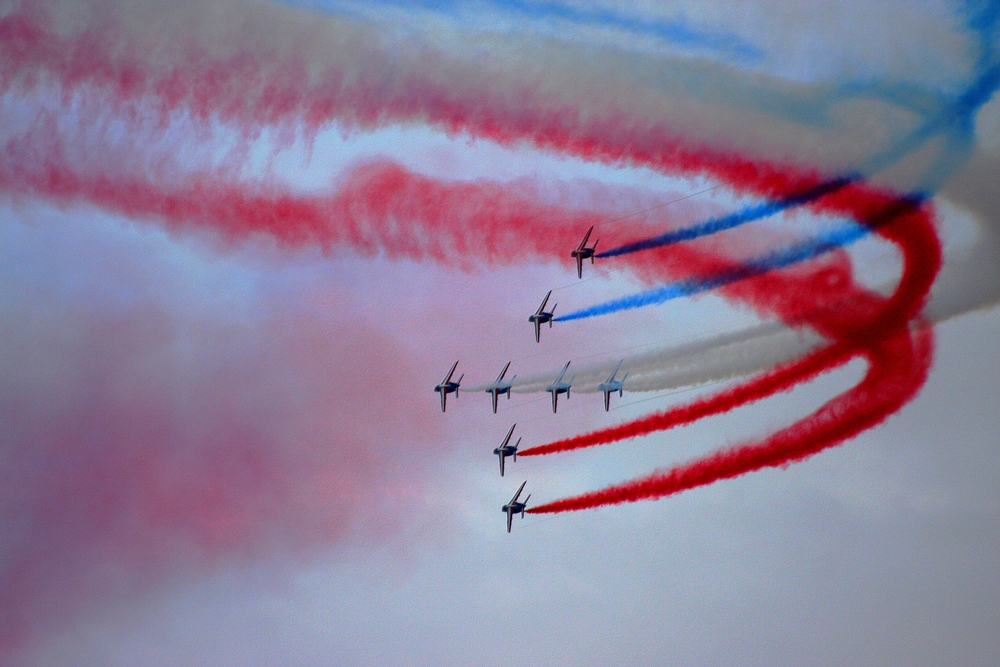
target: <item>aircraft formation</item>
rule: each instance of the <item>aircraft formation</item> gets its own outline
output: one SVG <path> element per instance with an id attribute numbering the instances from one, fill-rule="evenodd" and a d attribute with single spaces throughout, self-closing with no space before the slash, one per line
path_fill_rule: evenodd
<path id="1" fill-rule="evenodd" d="M 483 390 L 491 397 L 493 414 L 497 413 L 499 396 L 505 395 L 509 400 L 516 376 L 505 379 L 511 364 L 509 360 L 494 381 Z M 557 413 L 558 397 L 564 393 L 569 400 L 574 376 L 566 377 L 571 362 L 567 361 L 558 376 L 545 390 L 550 393 L 553 413 Z M 533 325 L 536 343 L 540 343 L 542 325 L 547 323 L 551 329 L 557 304 L 546 312 L 546 307 L 552 293 L 550 289 L 536 311 L 528 317 L 528 322 Z M 446 412 L 447 394 L 454 393 L 457 400 L 464 374 L 456 380 L 452 379 L 459 363 L 457 360 L 450 369 L 442 382 L 434 386 L 434 391 L 439 394 L 442 412 Z M 610 376 L 597 387 L 603 393 L 605 412 L 610 410 L 611 394 L 616 393 L 622 397 L 627 373 L 620 379 L 616 379 L 623 361 L 618 362 Z M 578 246 L 570 254 L 575 259 L 578 279 L 582 279 L 584 260 L 589 259 L 593 265 L 598 240 L 591 246 L 586 245 L 594 229 L 591 225 Z M 510 457 L 516 463 L 521 437 L 514 445 L 510 444 L 516 424 L 510 428 L 500 445 L 492 451 L 499 459 L 500 476 L 504 476 L 506 459 Z M 530 494 L 522 501 L 517 500 L 527 484 L 525 480 L 510 501 L 502 506 L 502 512 L 507 516 L 507 533 L 511 532 L 513 516 L 518 513 L 523 518 Z"/>

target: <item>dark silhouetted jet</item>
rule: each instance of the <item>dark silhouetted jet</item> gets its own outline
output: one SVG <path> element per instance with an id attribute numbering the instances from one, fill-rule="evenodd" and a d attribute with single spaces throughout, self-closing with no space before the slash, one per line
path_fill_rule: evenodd
<path id="1" fill-rule="evenodd" d="M 460 385 L 464 377 L 464 373 L 456 382 L 450 381 L 459 362 L 457 360 L 451 368 L 443 382 L 435 386 L 434 391 L 440 394 L 442 412 L 446 412 L 446 397 L 448 393 L 455 393 L 457 398 Z"/>
<path id="2" fill-rule="evenodd" d="M 494 449 L 493 453 L 499 457 L 500 475 L 504 476 L 505 458 L 511 455 L 516 463 L 517 450 L 521 440 L 520 437 L 515 445 L 509 445 L 516 423 L 509 430 L 500 446 Z"/>
<path id="3" fill-rule="evenodd" d="M 564 383 L 563 379 L 571 362 L 567 362 L 557 379 L 545 389 L 552 395 L 552 402 L 553 412 L 556 413 L 557 409 L 557 398 L 560 393 L 565 393 L 568 400 L 570 397 L 570 390 L 572 382 L 572 378 Z"/>
<path id="4" fill-rule="evenodd" d="M 541 304 L 534 314 L 528 317 L 528 321 L 533 323 L 535 332 L 536 342 L 540 342 L 540 332 L 541 324 L 548 323 L 550 329 L 552 326 L 552 321 L 557 303 L 553 306 L 552 311 L 546 312 L 544 309 L 551 294 L 551 289 L 546 295 Z"/>
<path id="5" fill-rule="evenodd" d="M 503 369 L 493 384 L 492 384 L 485 389 L 485 392 L 491 395 L 492 401 L 493 413 L 496 414 L 497 410 L 498 397 L 502 394 L 506 394 L 508 399 L 510 398 L 510 391 L 516 375 L 512 377 L 510 381 L 503 382 L 503 379 L 509 367 L 511 362 L 508 362 Z"/>
<path id="6" fill-rule="evenodd" d="M 518 498 L 526 484 L 525 480 L 509 502 L 502 506 L 502 511 L 507 515 L 507 532 L 511 533 L 512 521 L 513 515 L 520 513 L 523 520 L 525 510 L 530 497 L 530 493 L 523 502 L 518 502 Z"/>
<path id="7" fill-rule="evenodd" d="M 592 247 L 587 247 L 587 242 L 593 230 L 593 225 L 588 230 L 579 246 L 571 252 L 571 256 L 575 258 L 578 272 L 578 278 L 582 278 L 582 271 L 583 261 L 588 258 L 594 263 L 594 255 L 599 240 L 595 242 Z"/>
<path id="8" fill-rule="evenodd" d="M 610 399 L 610 394 L 616 391 L 622 396 L 624 382 L 628 374 L 627 372 L 620 381 L 614 379 L 624 360 L 618 362 L 614 370 L 607 380 L 598 386 L 599 391 L 603 392 L 604 396 L 604 403 L 606 412 L 609 411 Z"/>

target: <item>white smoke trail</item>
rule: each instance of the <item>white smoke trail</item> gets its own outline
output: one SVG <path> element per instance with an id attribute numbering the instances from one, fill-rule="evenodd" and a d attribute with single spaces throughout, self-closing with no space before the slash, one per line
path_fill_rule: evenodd
<path id="1" fill-rule="evenodd" d="M 626 358 L 616 378 L 620 379 L 627 373 L 626 390 L 631 391 L 656 391 L 739 377 L 766 370 L 780 363 L 804 354 L 824 341 L 822 337 L 808 329 L 792 329 L 775 322 L 678 346 L 665 347 Z M 583 393 L 598 392 L 598 384 L 606 380 L 617 363 L 617 358 L 571 369 L 570 375 L 573 379 L 573 390 Z M 511 390 L 518 393 L 542 393 L 558 374 L 559 368 L 548 371 L 518 377 Z M 468 391 L 484 391 L 489 385 L 485 383 L 469 387 Z"/>

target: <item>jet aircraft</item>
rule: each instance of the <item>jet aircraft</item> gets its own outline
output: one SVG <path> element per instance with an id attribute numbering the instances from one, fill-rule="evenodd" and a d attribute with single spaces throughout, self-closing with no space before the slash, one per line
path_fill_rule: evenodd
<path id="1" fill-rule="evenodd" d="M 457 360 L 451 368 L 443 382 L 435 386 L 434 391 L 440 394 L 442 412 L 446 412 L 446 397 L 448 393 L 455 393 L 457 398 L 460 385 L 463 378 L 464 374 L 456 381 L 450 381 L 459 362 Z"/>
<path id="2" fill-rule="evenodd" d="M 553 412 L 557 413 L 557 398 L 560 393 L 565 393 L 568 400 L 570 397 L 570 391 L 572 382 L 572 378 L 566 382 L 562 381 L 571 362 L 567 362 L 557 379 L 545 389 L 552 395 L 552 402 Z"/>
<path id="3" fill-rule="evenodd" d="M 493 414 L 497 414 L 497 408 L 498 398 L 500 394 L 506 394 L 509 400 L 512 385 L 516 375 L 512 377 L 510 381 L 503 382 L 503 379 L 509 367 L 511 362 L 508 362 L 495 381 L 495 382 L 486 388 L 485 392 L 491 395 L 492 399 Z"/>
<path id="4" fill-rule="evenodd" d="M 528 321 L 533 323 L 535 332 L 536 342 L 540 342 L 540 332 L 541 324 L 548 323 L 550 329 L 552 326 L 552 321 L 557 304 L 554 304 L 552 311 L 546 312 L 544 309 L 551 294 L 551 289 L 546 295 L 539 307 L 533 315 L 529 316 Z"/>
<path id="5" fill-rule="evenodd" d="M 594 263 L 594 256 L 599 240 L 595 242 L 593 246 L 587 247 L 587 242 L 593 230 L 593 225 L 586 233 L 581 243 L 576 249 L 571 252 L 571 256 L 575 258 L 578 272 L 578 278 L 582 278 L 582 271 L 583 261 L 588 258 Z"/>
<path id="6" fill-rule="evenodd" d="M 598 385 L 598 390 L 604 393 L 604 403 L 606 412 L 609 411 L 610 399 L 610 394 L 616 391 L 622 396 L 624 382 L 628 374 L 627 372 L 620 381 L 614 379 L 624 360 L 619 361 L 614 370 L 605 382 Z"/>
<path id="7" fill-rule="evenodd" d="M 507 532 L 511 533 L 512 521 L 513 515 L 520 513 L 523 520 L 525 510 L 530 497 L 530 493 L 523 502 L 518 502 L 518 498 L 526 484 L 525 480 L 509 502 L 502 506 L 502 510 L 507 516 Z"/>
<path id="8" fill-rule="evenodd" d="M 494 449 L 493 453 L 499 457 L 500 473 L 502 477 L 504 474 L 505 458 L 511 455 L 516 463 L 517 450 L 521 440 L 520 437 L 515 445 L 509 445 L 516 423 L 514 423 L 508 432 L 500 446 Z"/>

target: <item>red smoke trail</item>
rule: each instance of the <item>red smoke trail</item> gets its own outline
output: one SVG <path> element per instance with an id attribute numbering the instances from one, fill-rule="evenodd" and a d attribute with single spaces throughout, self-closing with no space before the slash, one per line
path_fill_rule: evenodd
<path id="1" fill-rule="evenodd" d="M 178 110 L 201 119 L 232 123 L 254 137 L 265 127 L 300 125 L 310 133 L 335 120 L 360 129 L 414 121 L 506 145 L 526 141 L 540 148 L 590 161 L 644 165 L 664 173 L 700 174 L 721 180 L 746 193 L 775 198 L 814 188 L 825 180 L 820 174 L 787 169 L 723 151 L 688 148 L 682 133 L 661 116 L 665 101 L 652 90 L 604 80 L 575 97 L 561 99 L 560 81 L 515 76 L 498 65 L 456 59 L 425 49 L 393 42 L 389 48 L 380 37 L 351 24 L 342 23 L 344 48 L 325 61 L 319 71 L 311 71 L 304 55 L 284 46 L 261 46 L 248 37 L 226 33 L 229 43 L 205 45 L 187 36 L 165 46 L 161 35 L 139 33 L 116 23 L 114 16 L 102 12 L 91 28 L 67 34 L 56 29 L 42 2 L 23 2 L 21 8 L 0 19 L 0 89 L 38 86 L 44 72 L 52 76 L 64 91 L 102 91 L 109 96 L 112 109 L 135 103 L 166 117 Z M 287 30 L 298 30 L 303 45 L 315 46 L 320 34 L 302 22 L 282 26 Z M 240 9 L 260 21 L 262 9 L 251 6 Z"/>
<path id="2" fill-rule="evenodd" d="M 922 329 L 911 335 L 909 328 L 902 328 L 878 340 L 864 354 L 870 365 L 867 375 L 859 385 L 829 402 L 810 416 L 760 442 L 717 452 L 701 459 L 641 478 L 593 492 L 556 501 L 527 510 L 532 513 L 550 513 L 579 510 L 620 503 L 659 498 L 767 467 L 784 466 L 809 457 L 878 424 L 910 400 L 924 383 L 932 361 L 933 337 L 930 329 Z"/>
<path id="3" fill-rule="evenodd" d="M 564 248 L 573 245 L 580 231 L 600 220 L 600 214 L 536 202 L 534 189 L 486 182 L 443 182 L 413 173 L 393 163 L 370 163 L 351 172 L 336 191 L 323 194 L 295 194 L 276 186 L 235 182 L 221 174 L 205 172 L 170 179 L 169 183 L 157 184 L 141 176 L 103 174 L 99 168 L 78 168 L 68 160 L 55 128 L 43 123 L 37 132 L 7 143 L 0 153 L 0 190 L 12 195 L 36 196 L 64 205 L 84 202 L 133 219 L 155 219 L 174 231 L 210 229 L 235 242 L 261 233 L 291 247 L 315 245 L 328 250 L 344 244 L 367 256 L 382 253 L 391 258 L 429 259 L 443 266 L 471 267 L 542 257 L 572 263 Z"/>

